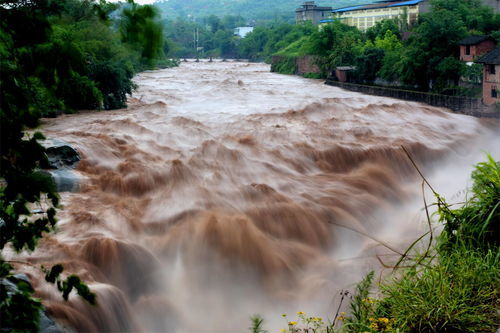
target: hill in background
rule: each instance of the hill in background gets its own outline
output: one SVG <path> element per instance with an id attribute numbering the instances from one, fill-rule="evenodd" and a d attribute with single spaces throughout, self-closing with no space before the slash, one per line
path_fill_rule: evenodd
<path id="1" fill-rule="evenodd" d="M 163 16 L 170 19 L 179 17 L 188 18 L 198 18 L 211 15 L 215 15 L 221 17 L 227 15 L 238 15 L 250 20 L 284 20 L 290 22 L 295 21 L 295 10 L 301 6 L 304 2 L 303 0 L 276 0 L 276 1 L 262 0 L 166 0 L 155 2 L 155 6 L 161 9 Z M 352 5 L 370 3 L 375 1 L 367 0 L 319 0 L 315 3 L 320 6 L 330 6 L 334 8 L 339 8 Z"/>

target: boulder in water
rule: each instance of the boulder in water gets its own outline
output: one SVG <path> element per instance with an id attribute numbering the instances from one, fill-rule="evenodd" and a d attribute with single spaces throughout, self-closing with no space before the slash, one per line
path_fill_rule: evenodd
<path id="1" fill-rule="evenodd" d="M 75 192 L 79 190 L 81 178 L 73 169 L 80 160 L 80 156 L 77 150 L 68 143 L 57 139 L 49 139 L 40 143 L 45 147 L 49 163 L 47 173 L 51 176 L 55 183 L 58 192 Z"/>
<path id="2" fill-rule="evenodd" d="M 40 143 L 46 148 L 46 152 L 49 162 L 49 167 L 55 169 L 59 169 L 67 167 L 71 168 L 75 167 L 78 161 L 80 161 L 80 156 L 78 152 L 74 147 L 67 143 L 63 141 L 55 139 L 50 139 Z"/>

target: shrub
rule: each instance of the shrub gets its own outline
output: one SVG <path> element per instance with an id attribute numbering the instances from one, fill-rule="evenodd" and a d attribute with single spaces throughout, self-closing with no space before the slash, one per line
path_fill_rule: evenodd
<path id="1" fill-rule="evenodd" d="M 498 284 L 499 268 L 499 255 L 490 251 L 486 254 L 462 249 L 452 251 L 449 256 L 442 256 L 437 263 L 431 266 L 422 268 L 414 268 L 407 271 L 402 278 L 381 286 L 382 296 L 377 311 L 377 317 L 387 317 L 394 318 L 394 325 L 404 332 L 494 332 L 500 319 L 498 312 L 498 290 L 494 287 Z"/>

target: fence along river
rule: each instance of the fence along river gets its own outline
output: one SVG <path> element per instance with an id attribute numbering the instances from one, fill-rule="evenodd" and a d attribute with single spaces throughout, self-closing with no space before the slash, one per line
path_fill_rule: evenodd
<path id="1" fill-rule="evenodd" d="M 42 130 L 46 136 L 72 143 L 83 156 L 76 170 L 85 180 L 79 193 L 63 193 L 58 232 L 45 238 L 29 259 L 35 265 L 62 263 L 68 272 L 79 274 L 97 294 L 98 306 L 90 307 L 73 294 L 66 303 L 35 269 L 27 272 L 50 315 L 63 327 L 82 332 L 247 332 L 250 315 L 257 313 L 264 315 L 268 328 L 285 327 L 281 314 L 300 311 L 331 318 L 335 312 L 340 289 L 351 289 L 371 268 L 384 272 L 376 256 L 388 262 L 398 257 L 386 247 L 401 251 L 425 230 L 419 178 L 401 147 L 405 146 L 441 194 L 452 196 L 465 187 L 473 163 L 482 159 L 481 149 L 499 154 L 493 136 L 495 128 L 479 119 L 416 103 L 359 94 L 324 85 L 321 81 L 269 73 L 269 66 L 260 63 L 182 63 L 178 68 L 140 73 L 136 78 L 138 89 L 130 99 L 128 109 L 102 112 L 85 112 L 45 120 Z"/>

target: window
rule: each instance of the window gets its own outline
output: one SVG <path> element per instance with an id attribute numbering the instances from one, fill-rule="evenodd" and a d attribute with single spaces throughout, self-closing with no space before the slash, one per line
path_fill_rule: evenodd
<path id="1" fill-rule="evenodd" d="M 496 88 L 492 88 L 491 91 L 491 97 L 493 98 L 497 98 L 497 92 Z"/>
<path id="2" fill-rule="evenodd" d="M 470 46 L 468 45 L 467 44 L 465 54 L 468 55 L 470 55 Z"/>
<path id="3" fill-rule="evenodd" d="M 496 74 L 495 64 L 491 64 L 490 66 L 489 64 L 489 74 L 494 74 L 492 75 Z"/>

